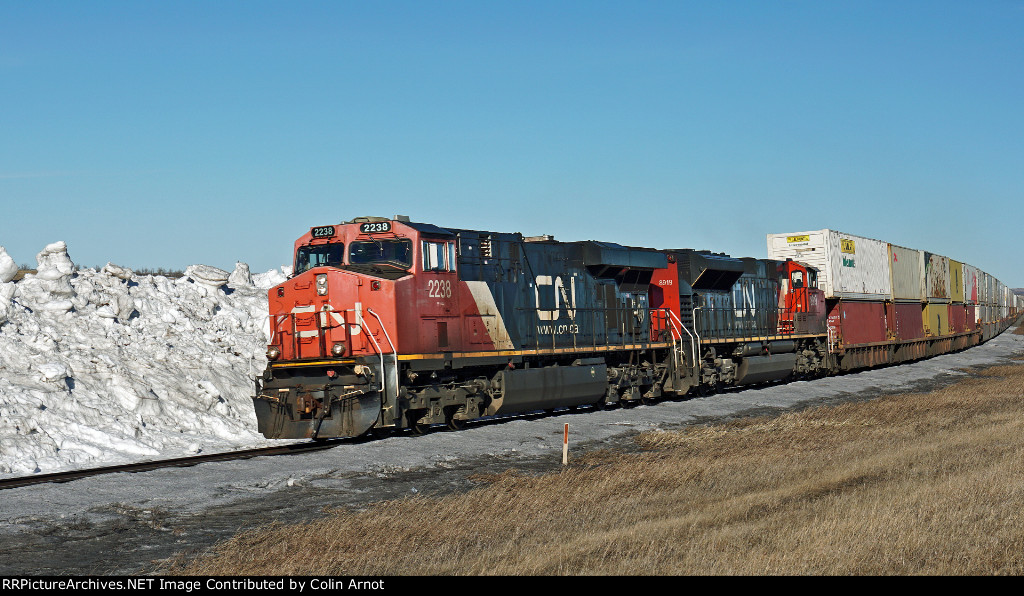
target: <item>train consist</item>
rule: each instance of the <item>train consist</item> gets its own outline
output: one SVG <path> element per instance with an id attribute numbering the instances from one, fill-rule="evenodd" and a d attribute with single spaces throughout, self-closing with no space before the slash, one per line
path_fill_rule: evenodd
<path id="1" fill-rule="evenodd" d="M 340 224 L 315 227 L 295 242 L 293 277 L 269 290 L 271 331 L 267 369 L 257 381 L 254 402 L 260 432 L 270 439 L 352 437 L 400 429 L 422 432 L 435 423 L 458 429 L 465 421 L 493 415 L 579 406 L 607 407 L 690 393 L 706 395 L 728 387 L 826 375 L 846 370 L 903 362 L 969 347 L 990 339 L 1014 322 L 1024 305 L 1004 284 L 977 268 L 937 255 L 830 230 L 768 235 L 768 259 L 742 258 L 692 249 L 655 250 L 594 241 L 559 242 L 550 237 L 445 228 L 397 218 L 362 217 Z"/>

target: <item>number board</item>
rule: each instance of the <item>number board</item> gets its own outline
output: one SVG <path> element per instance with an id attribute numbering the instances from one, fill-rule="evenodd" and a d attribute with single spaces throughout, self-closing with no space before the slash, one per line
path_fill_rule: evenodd
<path id="1" fill-rule="evenodd" d="M 361 233 L 382 233 L 391 231 L 391 222 L 370 222 L 368 223 L 362 223 L 359 229 Z"/>
<path id="2" fill-rule="evenodd" d="M 324 238 L 331 237 L 335 235 L 335 226 L 324 226 L 322 227 L 316 227 L 312 228 L 311 232 L 312 238 Z"/>

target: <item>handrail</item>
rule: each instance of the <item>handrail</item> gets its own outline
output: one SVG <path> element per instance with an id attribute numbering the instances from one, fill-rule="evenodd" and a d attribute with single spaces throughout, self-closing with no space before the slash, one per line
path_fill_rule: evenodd
<path id="1" fill-rule="evenodd" d="M 381 386 L 380 390 L 382 394 L 382 400 L 386 393 L 385 389 L 385 371 L 383 353 L 375 337 L 369 331 L 364 323 L 361 313 L 355 309 L 350 309 L 356 315 L 357 323 L 361 329 L 370 339 L 376 351 L 380 358 L 381 368 Z"/>
<path id="2" fill-rule="evenodd" d="M 397 351 L 379 315 L 369 308 L 366 308 L 367 312 L 374 316 L 378 322 L 380 328 L 388 342 L 391 349 L 396 369 L 396 397 L 397 395 Z M 385 380 L 387 376 L 387 372 L 385 368 L 383 354 L 380 354 L 381 360 L 381 402 L 384 406 L 387 402 L 388 396 L 387 396 Z M 374 337 L 370 333 L 370 338 Z"/>
<path id="3" fill-rule="evenodd" d="M 682 328 L 688 335 L 690 337 L 693 361 L 695 369 L 696 371 L 697 359 L 697 348 L 694 342 L 694 334 L 691 334 L 689 330 L 685 326 L 679 318 L 671 309 L 667 309 L 673 319 L 674 318 L 679 324 L 680 328 Z M 696 326 L 695 331 L 696 333 Z"/>
<path id="4" fill-rule="evenodd" d="M 393 354 L 397 354 L 397 351 L 380 317 L 371 309 L 367 308 L 367 312 L 374 316 L 377 319 L 378 323 L 388 342 Z"/>
<path id="5" fill-rule="evenodd" d="M 692 317 L 694 328 L 694 333 L 696 337 L 696 352 L 694 363 L 695 373 L 699 372 L 702 368 L 697 360 L 696 355 L 699 355 L 700 349 L 700 334 L 699 334 L 696 316 L 696 311 L 705 308 L 702 306 L 693 307 Z M 701 377 L 698 375 L 698 382 Z"/>

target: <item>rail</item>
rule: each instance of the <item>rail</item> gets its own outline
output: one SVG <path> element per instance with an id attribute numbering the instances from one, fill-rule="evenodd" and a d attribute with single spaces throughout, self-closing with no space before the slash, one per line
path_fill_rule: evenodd
<path id="1" fill-rule="evenodd" d="M 187 467 L 207 462 L 237 460 L 263 456 L 286 455 L 332 448 L 344 442 L 351 442 L 353 439 L 321 439 L 314 442 L 303 442 L 286 445 L 167 459 L 93 468 L 0 479 L 0 490 L 49 483 L 61 483 L 97 475 L 130 472 L 140 472 L 172 467 Z"/>

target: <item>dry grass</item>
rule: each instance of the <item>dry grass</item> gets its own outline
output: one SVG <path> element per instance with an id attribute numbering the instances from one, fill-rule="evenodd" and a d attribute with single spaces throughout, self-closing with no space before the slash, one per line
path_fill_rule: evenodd
<path id="1" fill-rule="evenodd" d="M 533 478 L 512 472 L 485 478 L 487 484 L 469 493 L 438 498 L 420 497 L 378 504 L 360 512 L 341 511 L 303 526 L 274 526 L 237 536 L 206 556 L 162 571 L 202 574 L 480 575 L 609 574 L 1024 574 L 1024 365 L 991 368 L 984 375 L 929 394 L 904 395 L 717 426 L 644 434 L 639 439 L 648 450 L 634 454 L 593 452 L 557 474 Z"/>

